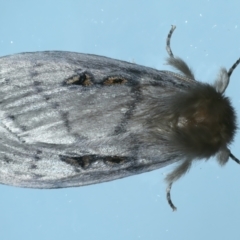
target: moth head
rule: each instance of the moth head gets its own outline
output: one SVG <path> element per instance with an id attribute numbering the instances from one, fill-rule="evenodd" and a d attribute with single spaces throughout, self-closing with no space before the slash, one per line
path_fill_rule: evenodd
<path id="1" fill-rule="evenodd" d="M 221 68 L 219 72 L 218 76 L 214 84 L 214 86 L 217 92 L 224 94 L 225 91 L 229 83 L 230 79 L 230 77 L 233 71 L 237 66 L 240 62 L 240 59 L 238 59 L 228 71 L 224 68 Z M 224 146 L 218 151 L 217 156 L 217 160 L 218 162 L 221 166 L 225 165 L 229 158 L 229 157 L 231 158 L 239 164 L 240 164 L 240 162 L 230 151 L 227 147 L 228 142 L 225 146 Z M 232 139 L 233 139 L 235 131 L 234 129 L 234 132 L 232 132 Z M 233 121 L 235 120 L 230 118 L 232 117 L 230 117 L 229 121 Z M 235 130 L 237 128 L 235 122 Z"/>
<path id="2" fill-rule="evenodd" d="M 185 153 L 185 155 L 192 159 L 197 158 L 199 159 L 204 158 L 208 158 L 215 155 L 221 150 L 226 149 L 233 139 L 236 131 L 236 118 L 234 110 L 229 99 L 221 93 L 217 92 L 214 87 L 208 84 L 199 83 L 192 86 L 188 89 L 175 95 L 174 99 L 172 101 L 171 106 L 174 124 L 172 128 L 173 132 L 173 141 L 180 151 Z"/>

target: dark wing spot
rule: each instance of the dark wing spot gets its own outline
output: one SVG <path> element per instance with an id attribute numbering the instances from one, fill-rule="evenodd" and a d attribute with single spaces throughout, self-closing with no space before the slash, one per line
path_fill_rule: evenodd
<path id="1" fill-rule="evenodd" d="M 117 76 L 115 77 L 109 77 L 105 80 L 103 82 L 104 85 L 112 85 L 119 84 L 123 84 L 127 83 L 127 79 L 126 79 L 122 77 Z"/>
<path id="2" fill-rule="evenodd" d="M 37 162 L 38 161 L 41 159 L 40 156 L 36 155 L 35 154 L 34 158 Z"/>
<path id="3" fill-rule="evenodd" d="M 9 163 L 13 161 L 12 160 L 6 156 L 5 157 L 4 155 L 3 160 L 5 163 Z"/>
<path id="4" fill-rule="evenodd" d="M 40 174 L 32 174 L 32 178 L 35 179 L 39 179 L 44 177 L 44 175 Z"/>
<path id="5" fill-rule="evenodd" d="M 74 167 L 81 167 L 82 169 L 86 169 L 90 166 L 91 162 L 91 158 L 93 157 L 89 156 L 75 157 L 72 157 L 60 156 L 62 161 L 63 161 L 68 164 Z"/>
<path id="6" fill-rule="evenodd" d="M 8 82 L 9 84 L 11 80 L 9 78 L 5 78 L 7 79 L 4 79 L 4 82 L 8 84 Z"/>
<path id="7" fill-rule="evenodd" d="M 56 103 L 52 103 L 52 108 L 54 109 L 58 109 L 60 106 L 60 104 L 55 102 Z"/>
<path id="8" fill-rule="evenodd" d="M 39 81 L 34 81 L 33 84 L 37 93 L 39 93 L 43 92 L 43 88 L 41 87 L 42 83 Z"/>
<path id="9" fill-rule="evenodd" d="M 23 133 L 24 132 L 27 131 L 27 126 L 23 125 L 19 125 L 19 127 Z"/>
<path id="10" fill-rule="evenodd" d="M 15 116 L 14 115 L 10 115 L 6 117 L 9 118 L 9 119 L 14 121 L 15 120 Z"/>
<path id="11" fill-rule="evenodd" d="M 85 87 L 93 85 L 92 78 L 92 76 L 88 73 L 84 72 L 79 74 L 78 74 L 71 77 L 66 80 L 65 79 L 65 84 L 70 85 L 78 85 L 87 86 Z"/>
<path id="12" fill-rule="evenodd" d="M 105 162 L 106 164 L 115 165 L 119 165 L 124 163 L 125 162 L 125 158 L 123 157 L 114 156 L 110 157 L 105 157 Z"/>
<path id="13" fill-rule="evenodd" d="M 40 81 L 35 81 L 33 82 L 34 86 L 38 86 L 42 84 L 41 83 Z"/>
<path id="14" fill-rule="evenodd" d="M 63 156 L 61 154 L 60 158 L 62 161 L 70 165 L 76 169 L 77 172 L 78 170 L 78 168 L 82 168 L 84 170 L 89 169 L 87 168 L 91 167 L 92 163 L 97 162 L 102 162 L 113 167 L 115 166 L 124 164 L 126 161 L 130 161 L 131 159 L 126 157 L 112 156 L 106 156 L 88 155 L 79 157 L 75 157 Z"/>
<path id="15" fill-rule="evenodd" d="M 30 74 L 31 78 L 33 78 L 39 75 L 40 74 L 36 71 L 31 71 Z"/>
<path id="16" fill-rule="evenodd" d="M 41 67 L 45 64 L 38 62 L 40 63 L 36 63 L 35 62 L 34 67 Z"/>
<path id="17" fill-rule="evenodd" d="M 35 164 L 31 164 L 30 169 L 37 169 L 37 165 Z"/>
<path id="18" fill-rule="evenodd" d="M 63 119 L 65 127 L 66 127 L 68 132 L 72 131 L 71 130 L 71 126 L 69 122 L 69 113 L 67 112 L 61 112 L 61 118 Z"/>
<path id="19" fill-rule="evenodd" d="M 37 150 L 35 156 L 34 154 L 34 159 L 37 161 L 41 160 L 41 156 L 42 152 L 41 150 Z"/>

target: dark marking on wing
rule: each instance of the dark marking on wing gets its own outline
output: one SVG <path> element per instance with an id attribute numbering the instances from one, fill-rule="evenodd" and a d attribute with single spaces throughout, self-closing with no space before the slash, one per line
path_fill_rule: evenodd
<path id="1" fill-rule="evenodd" d="M 7 84 L 8 84 L 12 81 L 11 80 L 10 78 L 6 78 L 5 80 L 4 78 L 4 82 Z"/>
<path id="2" fill-rule="evenodd" d="M 69 121 L 69 113 L 67 112 L 61 112 L 61 117 L 63 120 L 65 126 L 68 132 L 70 132 L 71 128 Z"/>
<path id="3" fill-rule="evenodd" d="M 92 155 L 88 155 L 90 156 L 73 157 L 64 156 L 60 156 L 60 159 L 64 162 L 76 168 L 80 168 L 79 167 L 85 170 L 86 169 L 88 168 L 93 160 L 94 156 Z"/>
<path id="4" fill-rule="evenodd" d="M 37 93 L 39 94 L 43 92 L 42 83 L 38 81 L 34 81 L 34 86 L 35 88 Z"/>
<path id="5" fill-rule="evenodd" d="M 37 169 L 37 165 L 35 164 L 31 164 L 30 169 Z"/>
<path id="6" fill-rule="evenodd" d="M 16 122 L 18 121 L 14 121 L 17 119 L 16 118 L 14 115 L 10 115 L 6 117 L 9 119 L 17 125 Z M 20 131 L 24 131 L 23 132 L 27 130 L 27 127 L 24 125 L 22 125 L 18 124 L 18 128 L 22 130 Z M 5 126 L 5 127 L 8 131 L 12 132 L 9 128 Z"/>
<path id="7" fill-rule="evenodd" d="M 62 161 L 74 167 L 76 171 L 80 171 L 77 169 L 80 168 L 84 170 L 88 169 L 94 162 L 100 161 L 109 166 L 113 166 L 112 167 L 116 166 L 121 165 L 127 162 L 132 161 L 129 157 L 111 156 L 106 156 L 88 155 L 79 157 L 75 157 L 63 156 L 61 154 L 60 158 Z"/>
<path id="8" fill-rule="evenodd" d="M 30 74 L 31 78 L 37 77 L 39 74 L 38 72 L 33 70 L 34 71 L 30 71 Z"/>
<path id="9" fill-rule="evenodd" d="M 5 157 L 4 155 L 3 160 L 5 163 L 9 163 L 12 162 L 12 159 L 11 159 L 6 156 Z"/>
<path id="10" fill-rule="evenodd" d="M 34 86 L 40 86 L 41 84 L 41 82 L 39 81 L 34 81 L 33 85 L 34 83 Z"/>
<path id="11" fill-rule="evenodd" d="M 38 62 L 34 64 L 34 68 L 35 66 L 36 68 L 44 66 L 44 63 Z"/>
<path id="12" fill-rule="evenodd" d="M 117 76 L 111 76 L 113 77 L 109 77 L 103 81 L 103 84 L 106 85 L 110 85 L 121 84 L 125 84 L 127 81 L 128 83 L 127 79 L 120 76 L 121 77 Z"/>
<path id="13" fill-rule="evenodd" d="M 35 155 L 34 158 L 37 162 L 38 161 L 41 159 L 38 155 Z"/>
<path id="14" fill-rule="evenodd" d="M 41 156 L 39 156 L 43 153 L 42 152 L 41 150 L 37 150 L 36 154 L 34 155 L 34 159 L 37 161 L 41 160 Z"/>
<path id="15" fill-rule="evenodd" d="M 128 109 L 124 115 L 120 122 L 116 127 L 114 131 L 115 135 L 126 132 L 126 130 L 125 128 L 128 121 L 131 117 L 136 106 L 140 102 L 142 98 L 141 88 L 138 84 L 138 86 L 133 86 L 131 89 L 131 93 L 133 94 L 134 98 L 132 101 L 129 101 L 128 108 Z"/>
<path id="16" fill-rule="evenodd" d="M 51 104 L 52 108 L 55 109 L 59 109 L 60 108 L 60 104 L 57 102 L 55 102 Z"/>
<path id="17" fill-rule="evenodd" d="M 34 174 L 36 173 L 32 174 L 33 179 L 39 179 L 43 177 L 44 177 L 44 175 L 38 174 Z"/>
<path id="18" fill-rule="evenodd" d="M 23 125 L 19 125 L 19 127 L 23 133 L 24 132 L 27 131 L 28 127 L 27 129 L 27 126 Z"/>
<path id="19" fill-rule="evenodd" d="M 15 120 L 15 116 L 13 115 L 8 115 L 7 118 L 9 118 L 9 119 L 14 121 Z"/>
<path id="20" fill-rule="evenodd" d="M 81 85 L 86 87 L 89 86 L 93 85 L 93 78 L 92 74 L 91 74 L 87 72 L 81 72 L 81 73 L 74 75 L 69 78 L 65 80 L 65 84 L 70 85 Z"/>
<path id="21" fill-rule="evenodd" d="M 110 157 L 105 157 L 107 158 L 103 161 L 107 164 L 114 165 L 118 165 L 123 164 L 126 160 L 124 157 L 114 156 Z"/>

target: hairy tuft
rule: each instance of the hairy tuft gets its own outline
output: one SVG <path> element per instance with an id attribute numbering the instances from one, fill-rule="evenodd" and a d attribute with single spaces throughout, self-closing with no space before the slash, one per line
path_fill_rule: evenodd
<path id="1" fill-rule="evenodd" d="M 208 158 L 216 154 L 220 149 L 227 148 L 227 146 L 233 139 L 236 129 L 236 118 L 234 110 L 228 98 L 218 92 L 211 86 L 207 84 L 200 84 L 190 90 L 176 94 L 171 103 L 170 108 L 172 108 L 173 118 L 173 122 L 175 123 L 172 128 L 172 141 L 183 151 L 187 153 L 187 155 L 193 158 Z"/>

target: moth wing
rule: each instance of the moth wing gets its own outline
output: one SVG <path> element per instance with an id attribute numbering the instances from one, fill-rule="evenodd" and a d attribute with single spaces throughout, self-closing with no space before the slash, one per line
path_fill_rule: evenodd
<path id="1" fill-rule="evenodd" d="M 143 148 L 139 151 L 139 147 L 141 133 L 144 129 L 132 119 L 133 113 L 136 109 L 140 111 L 147 103 L 149 95 L 167 94 L 168 91 L 175 91 L 177 85 L 186 84 L 177 79 L 169 78 L 169 74 L 152 69 L 124 62 L 97 56 L 65 52 L 41 52 L 37 53 L 26 53 L 0 58 L 0 117 L 1 121 L 0 128 L 1 135 L 0 144 L 1 171 L 0 182 L 19 186 L 44 188 L 77 186 L 112 180 L 155 169 L 169 164 L 177 160 L 163 154 L 160 160 L 157 156 L 161 155 L 161 145 L 151 149 Z"/>

